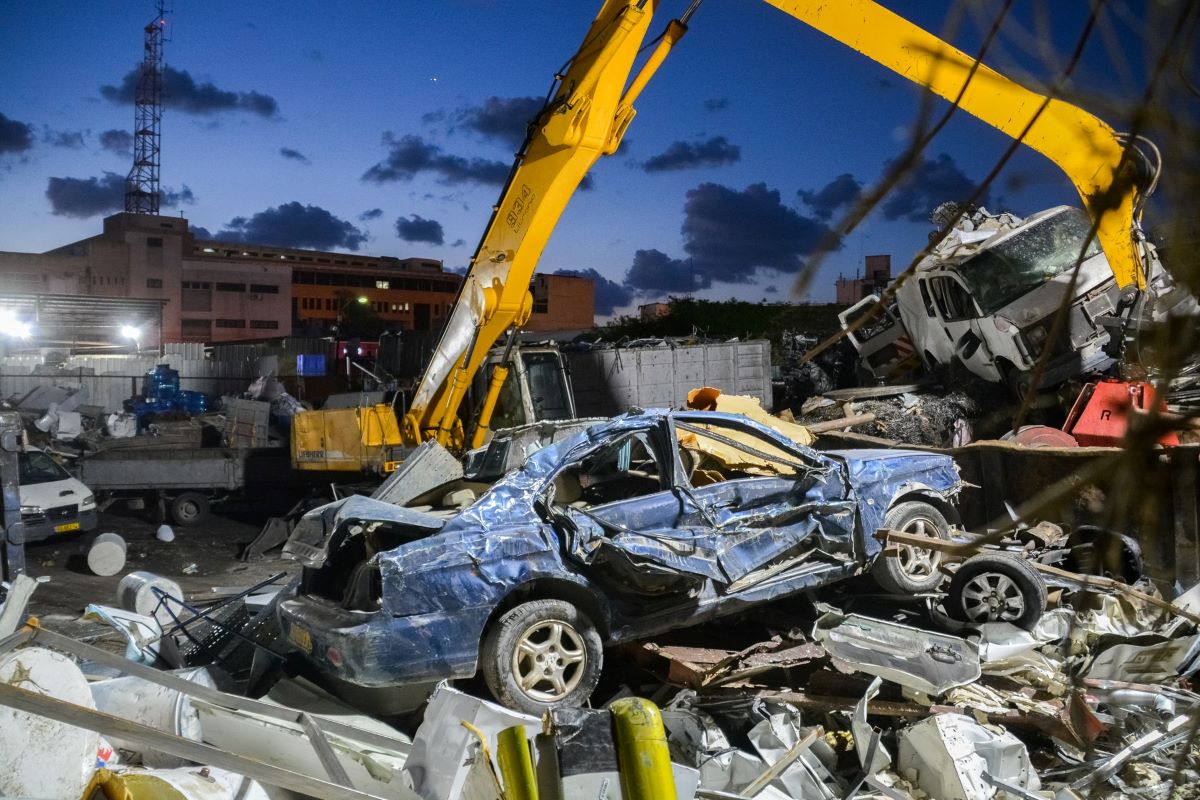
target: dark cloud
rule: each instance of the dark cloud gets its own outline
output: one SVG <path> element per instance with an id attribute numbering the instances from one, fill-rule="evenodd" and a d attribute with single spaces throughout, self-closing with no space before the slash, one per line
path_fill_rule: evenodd
<path id="1" fill-rule="evenodd" d="M 383 183 L 391 181 L 409 181 L 424 171 L 438 175 L 443 184 L 456 184 L 471 183 L 484 185 L 503 186 L 509 172 L 509 165 L 499 161 L 476 158 L 469 159 L 459 156 L 444 153 L 441 148 L 415 135 L 406 135 L 398 139 L 388 132 L 384 137 L 384 142 L 389 150 L 387 158 L 369 169 L 363 175 L 362 180 L 375 183 Z"/>
<path id="2" fill-rule="evenodd" d="M 857 201 L 861 194 L 862 184 L 847 172 L 839 176 L 817 191 L 801 190 L 797 193 L 800 198 L 812 211 L 815 217 L 821 220 L 829 220 L 837 209 L 848 206 Z"/>
<path id="3" fill-rule="evenodd" d="M 287 159 L 297 161 L 306 165 L 312 163 L 305 155 L 294 149 L 286 147 L 281 147 L 279 151 L 280 155 Z"/>
<path id="4" fill-rule="evenodd" d="M 406 217 L 401 217 L 396 220 L 395 227 L 398 237 L 407 242 L 421 242 L 441 246 L 444 242 L 444 233 L 441 223 L 435 220 L 423 218 L 415 214 Z"/>
<path id="5" fill-rule="evenodd" d="M 212 239 L 213 237 L 211 232 L 206 228 L 202 226 L 191 224 L 189 222 L 189 230 L 194 237 L 198 239 Z"/>
<path id="6" fill-rule="evenodd" d="M 724 136 L 716 136 L 704 142 L 693 142 L 677 141 L 673 143 L 662 153 L 648 159 L 643 165 L 643 170 L 648 173 L 679 170 L 710 166 L 719 166 L 740 161 L 740 148 L 729 143 Z"/>
<path id="7" fill-rule="evenodd" d="M 764 292 L 768 294 L 777 294 L 779 290 L 777 285 L 768 285 L 764 288 Z"/>
<path id="8" fill-rule="evenodd" d="M 929 214 L 940 204 L 947 201 L 966 202 L 973 194 L 977 186 L 947 153 L 942 153 L 932 160 L 923 159 L 919 165 L 905 176 L 901 183 L 888 194 L 881 209 L 888 220 L 906 220 L 916 222 L 928 221 Z M 989 199 L 986 193 L 975 201 L 981 205 L 986 204 Z"/>
<path id="9" fill-rule="evenodd" d="M 486 138 L 509 147 L 515 152 L 523 143 L 526 137 L 528 124 L 543 108 L 543 99 L 535 97 L 502 98 L 493 96 L 488 98 L 479 106 L 462 108 L 448 115 L 453 128 L 462 127 Z"/>
<path id="10" fill-rule="evenodd" d="M 167 109 L 197 115 L 207 115 L 228 111 L 241 111 L 269 118 L 278 116 L 278 103 L 273 97 L 256 91 L 238 92 L 220 89 L 210 82 L 198 83 L 188 72 L 167 66 L 163 72 L 163 100 Z M 101 86 L 100 92 L 103 97 L 115 103 L 129 104 L 134 101 L 142 68 L 136 67 L 124 76 L 120 84 L 116 86 L 108 85 Z"/>
<path id="11" fill-rule="evenodd" d="M 177 191 L 169 187 L 162 189 L 160 200 L 162 206 L 169 207 L 176 207 L 182 204 L 193 205 L 196 200 L 193 192 L 185 183 L 181 189 Z"/>
<path id="12" fill-rule="evenodd" d="M 464 246 L 466 243 L 465 239 L 459 238 L 454 241 L 451 245 L 451 247 L 457 247 Z"/>
<path id="13" fill-rule="evenodd" d="M 225 241 L 265 244 L 286 247 L 321 249 L 342 248 L 355 251 L 367 240 L 367 236 L 359 229 L 322 208 L 293 201 L 256 213 L 250 218 L 236 217 L 212 238 Z"/>
<path id="14" fill-rule="evenodd" d="M 85 144 L 85 131 L 59 131 L 45 128 L 43 133 L 42 140 L 45 144 L 55 147 L 70 149 L 82 149 Z"/>
<path id="15" fill-rule="evenodd" d="M 0 153 L 18 153 L 30 149 L 33 145 L 32 126 L 9 118 L 0 112 Z"/>
<path id="16" fill-rule="evenodd" d="M 384 213 L 381 208 L 375 208 L 365 211 L 358 215 L 357 219 L 364 222 L 380 218 Z"/>
<path id="17" fill-rule="evenodd" d="M 102 214 L 115 212 L 124 209 L 124 176 L 111 172 L 105 172 L 102 178 L 93 177 L 85 179 L 68 177 L 50 177 L 45 194 L 51 204 L 53 214 L 63 216 L 78 218 L 86 218 Z"/>
<path id="18" fill-rule="evenodd" d="M 633 301 L 634 293 L 627 285 L 611 280 L 592 268 L 582 270 L 576 269 L 559 269 L 550 274 L 581 277 L 591 279 L 595 287 L 595 312 L 605 316 L 613 314 L 616 308 L 628 306 Z"/>
<path id="19" fill-rule="evenodd" d="M 832 232 L 824 223 L 801 215 L 781 202 L 779 192 L 759 182 L 740 192 L 718 184 L 705 183 L 688 192 L 682 229 L 685 239 L 684 249 L 693 260 L 698 280 L 734 283 L 746 282 L 757 268 L 768 268 L 787 273 L 797 273 L 805 266 L 802 257 L 812 254 L 825 244 L 840 248 L 840 241 L 829 238 Z"/>
<path id="20" fill-rule="evenodd" d="M 713 112 L 724 110 L 728 108 L 730 103 L 728 98 L 720 97 L 722 98 L 712 98 L 706 99 L 703 103 L 704 108 L 708 111 Z"/>
<path id="21" fill-rule="evenodd" d="M 706 288 L 712 284 L 706 274 L 696 272 L 691 262 L 674 259 L 655 249 L 636 251 L 633 263 L 625 275 L 624 285 L 630 289 L 642 294 L 661 294 L 684 293 Z"/>
<path id="22" fill-rule="evenodd" d="M 117 173 L 105 172 L 103 177 L 80 178 L 64 177 L 50 177 L 45 194 L 51 204 L 53 214 L 66 217 L 86 218 L 102 214 L 114 213 L 124 209 L 125 178 Z M 182 204 L 194 204 L 195 198 L 194 193 L 186 184 L 179 191 L 164 186 L 160 194 L 160 205 L 165 208 L 177 207 Z"/>
<path id="23" fill-rule="evenodd" d="M 99 144 L 105 150 L 121 156 L 131 156 L 135 137 L 127 131 L 119 129 L 111 129 L 99 133 Z"/>

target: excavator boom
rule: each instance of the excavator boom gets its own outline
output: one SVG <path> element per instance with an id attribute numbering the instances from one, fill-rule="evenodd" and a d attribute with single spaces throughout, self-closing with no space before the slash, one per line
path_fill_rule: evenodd
<path id="1" fill-rule="evenodd" d="M 1145 278 L 1138 245 L 1133 236 L 1136 190 L 1122 140 L 1106 123 L 1079 107 L 1029 90 L 871 0 L 763 0 L 769 4 L 868 57 L 901 76 L 950 101 L 968 113 L 1047 157 L 1066 174 L 1080 195 L 1083 205 L 1097 227 L 1097 236 L 1119 286 L 1144 288 Z"/>
<path id="2" fill-rule="evenodd" d="M 489 348 L 509 329 L 524 323 L 530 312 L 529 284 L 542 252 L 569 199 L 600 155 L 614 152 L 633 114 L 632 101 L 682 30 L 674 27 L 663 40 L 627 93 L 623 91 L 659 0 L 605 0 L 582 45 L 558 81 L 555 93 L 531 128 L 530 134 L 471 263 L 434 356 L 414 394 L 404 425 L 404 435 L 415 443 L 433 437 L 443 444 L 462 445 L 457 412 L 473 376 L 484 362 Z M 484 407 L 491 407 L 498 384 Z M 488 419 L 481 419 L 479 425 L 486 430 Z"/>
<path id="3" fill-rule="evenodd" d="M 431 438 L 456 449 L 467 445 L 457 411 L 491 347 L 508 331 L 514 335 L 531 313 L 529 284 L 545 246 L 569 200 L 600 156 L 615 152 L 634 114 L 633 103 L 686 29 L 686 20 L 700 3 L 694 0 L 682 20 L 671 21 L 633 80 L 630 75 L 660 0 L 605 0 L 578 51 L 568 63 L 541 113 L 534 121 L 466 275 L 444 331 L 401 425 L 403 442 L 413 446 Z M 1108 125 L 1084 110 L 1019 85 L 872 0 L 764 0 L 769 4 L 870 58 L 1046 156 L 1069 176 L 1096 227 L 1097 236 L 1119 285 L 1144 288 L 1145 278 L 1136 217 L 1137 188 L 1122 140 Z M 492 376 L 471 445 L 481 444 L 507 371 L 502 364 Z"/>

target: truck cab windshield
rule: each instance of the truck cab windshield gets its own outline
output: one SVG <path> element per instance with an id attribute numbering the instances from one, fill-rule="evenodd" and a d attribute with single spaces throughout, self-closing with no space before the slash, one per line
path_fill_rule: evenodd
<path id="1" fill-rule="evenodd" d="M 1088 216 L 1080 209 L 1068 209 L 1014 235 L 957 266 L 957 271 L 970 287 L 984 314 L 991 314 L 1047 282 L 1073 268 L 1080 254 L 1091 227 Z M 1099 243 L 1094 236 L 1083 256 L 1084 261 L 1102 252 Z"/>

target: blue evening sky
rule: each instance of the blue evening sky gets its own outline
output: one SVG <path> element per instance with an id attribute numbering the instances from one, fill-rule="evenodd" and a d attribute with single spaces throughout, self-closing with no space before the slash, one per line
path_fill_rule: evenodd
<path id="1" fill-rule="evenodd" d="M 165 54 L 179 93 L 167 99 L 162 138 L 162 185 L 177 195 L 170 209 L 215 235 L 372 254 L 439 258 L 452 268 L 467 264 L 499 192 L 494 170 L 512 161 L 512 116 L 528 108 L 515 99 L 544 96 L 555 70 L 574 52 L 600 2 L 473 0 L 364 2 L 173 0 Z M 643 95 L 624 150 L 596 165 L 593 188 L 576 194 L 543 255 L 541 270 L 594 270 L 607 280 L 601 312 L 688 291 L 683 273 L 705 298 L 794 299 L 792 273 L 809 258 L 818 234 L 839 218 L 847 191 L 877 181 L 886 161 L 901 152 L 921 104 L 921 91 L 872 62 L 756 0 L 707 0 L 692 22 L 691 31 Z M 47 4 L 16 0 L 5 5 L 0 39 L 0 250 L 41 252 L 96 233 L 119 199 L 116 181 L 127 173 L 133 112 L 121 84 L 141 58 L 143 26 L 155 17 L 153 3 L 128 0 Z M 888 199 L 824 261 L 806 298 L 831 300 L 836 275 L 857 273 L 864 254 L 891 253 L 896 271 L 921 247 L 931 227 L 924 218 L 932 206 L 984 178 L 1009 140 L 966 115 L 957 115 L 929 149 L 924 180 Z M 1143 2 L 1113 0 L 1087 47 L 1073 90 L 1119 130 L 1128 124 L 1104 97 L 1137 97 L 1145 81 Z M 1087 17 L 1088 0 L 1018 0 L 987 63 L 1031 83 L 1055 78 Z M 1075 199 L 1068 183 L 1041 157 L 1025 150 L 1007 166 L 987 203 L 1023 214 Z M 884 0 L 885 5 L 929 29 L 943 31 L 954 0 Z M 975 0 L 951 41 L 973 53 L 1001 2 Z M 652 34 L 687 4 L 663 1 Z M 384 180 L 363 179 L 378 164 Z"/>

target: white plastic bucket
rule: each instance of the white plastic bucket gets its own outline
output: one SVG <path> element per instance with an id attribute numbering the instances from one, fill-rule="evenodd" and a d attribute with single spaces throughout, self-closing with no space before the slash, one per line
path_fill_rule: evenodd
<path id="1" fill-rule="evenodd" d="M 133 676 L 127 676 L 92 683 L 91 691 L 96 708 L 104 712 L 194 741 L 201 741 L 201 729 L 198 715 L 191 703 L 190 697 L 176 690 Z M 118 748 L 139 753 L 143 764 L 148 767 L 175 767 L 191 764 L 188 760 L 157 751 L 146 749 L 123 740 L 116 736 L 108 736 L 109 741 Z M 170 672 L 176 676 L 210 688 L 216 687 L 206 668 Z"/>
<path id="2" fill-rule="evenodd" d="M 79 798 L 95 770 L 100 737 L 97 733 L 0 705 L 0 797 Z M 76 665 L 65 655 L 42 648 L 30 647 L 0 655 L 0 683 L 92 709 L 95 705 L 85 677 Z"/>
<path id="3" fill-rule="evenodd" d="M 134 571 L 124 576 L 119 583 L 116 594 L 117 605 L 122 609 L 150 617 L 159 606 L 159 598 L 153 590 L 157 589 L 178 599 L 183 599 L 183 591 L 179 584 L 172 580 L 147 571 Z M 165 623 L 169 618 L 161 609 L 157 617 L 161 623 Z M 177 604 L 172 604 L 169 609 L 177 614 L 182 610 Z"/>
<path id="4" fill-rule="evenodd" d="M 126 543 L 122 537 L 115 533 L 107 532 L 98 535 L 93 541 L 88 550 L 87 561 L 90 570 L 96 575 L 106 577 L 115 575 L 125 568 L 127 548 Z"/>

